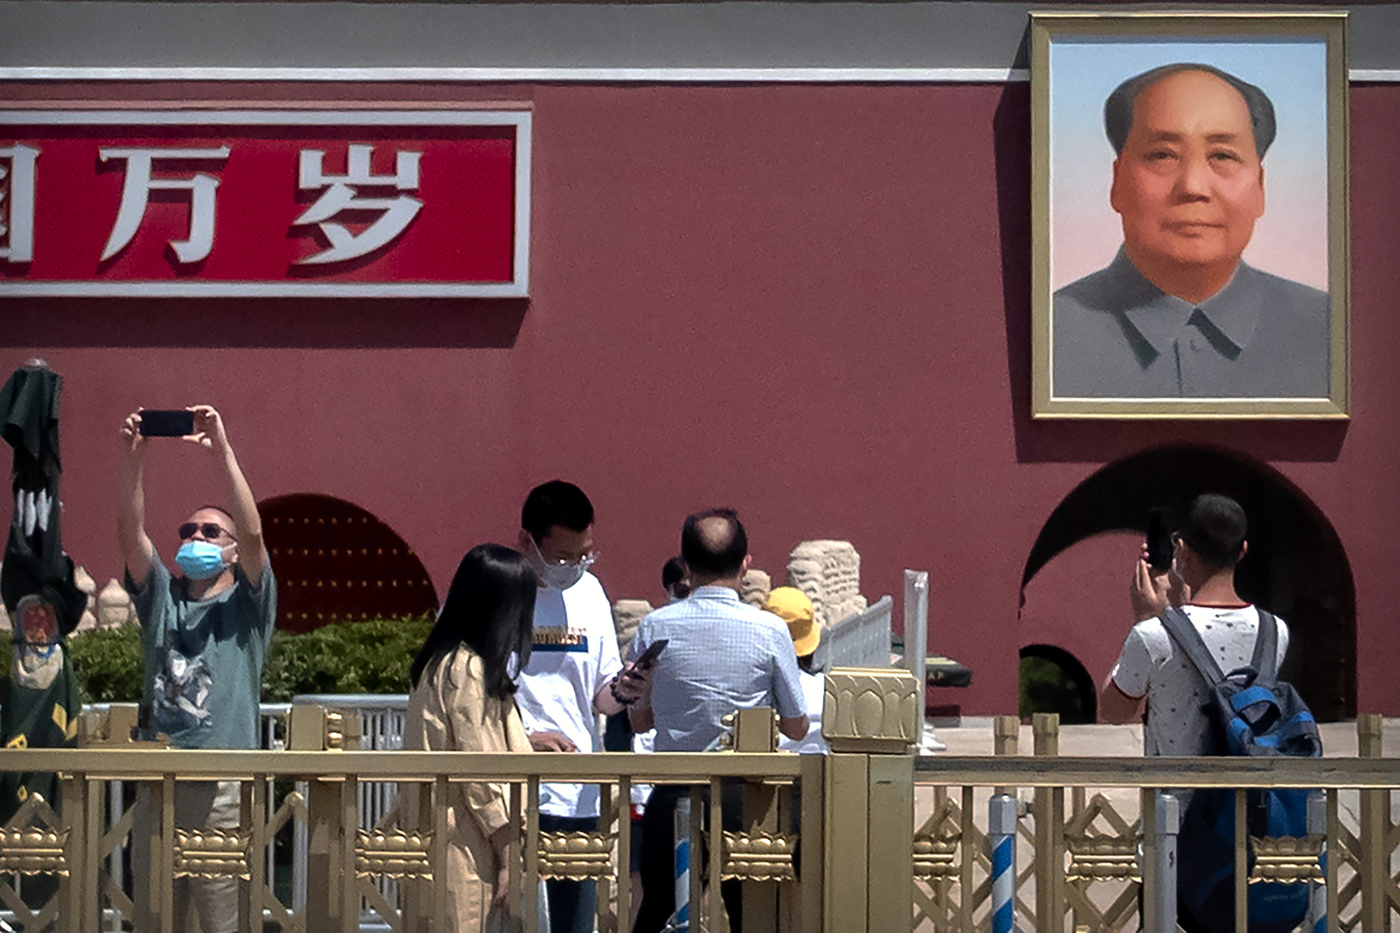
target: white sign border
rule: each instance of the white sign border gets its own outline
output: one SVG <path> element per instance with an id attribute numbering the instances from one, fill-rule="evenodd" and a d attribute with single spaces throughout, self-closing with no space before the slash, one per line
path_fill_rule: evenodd
<path id="1" fill-rule="evenodd" d="M 234 297 L 501 298 L 528 298 L 531 192 L 532 111 L 516 109 L 488 110 L 312 110 L 249 109 L 229 110 L 64 110 L 0 110 L 0 127 L 14 125 L 231 126 L 514 126 L 516 143 L 514 209 L 513 279 L 501 282 L 341 282 L 329 283 L 203 280 L 199 281 L 53 281 L 31 282 L 0 280 L 0 297 Z"/>

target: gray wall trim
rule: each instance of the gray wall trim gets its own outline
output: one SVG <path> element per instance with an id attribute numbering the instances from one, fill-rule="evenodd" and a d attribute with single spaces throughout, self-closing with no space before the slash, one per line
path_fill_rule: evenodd
<path id="1" fill-rule="evenodd" d="M 429 3 L 275 2 L 145 2 L 141 0 L 0 0 L 0 59 L 5 77 L 47 79 L 140 77 L 238 79 L 268 75 L 306 80 L 597 81 L 1022 81 L 1029 11 L 1078 8 L 989 0 L 908 0 L 904 2 L 791 2 L 787 0 L 716 0 L 712 2 L 480 2 Z M 1400 2 L 1352 6 L 1349 51 L 1354 80 L 1391 81 L 1400 69 Z M 1188 9 L 1183 5 L 1162 4 L 1159 9 Z"/>
<path id="2" fill-rule="evenodd" d="M 749 83 L 1000 83 L 1029 81 L 1029 73 L 1026 69 L 988 68 L 516 68 L 112 68 L 0 67 L 0 80 L 161 81 L 448 82 Z"/>
<path id="3" fill-rule="evenodd" d="M 157 81 L 336 82 L 359 83 L 392 82 L 464 83 L 535 82 L 684 84 L 689 83 L 876 83 L 899 84 L 942 83 L 1021 83 L 1029 80 L 1028 69 L 931 68 L 927 69 L 869 68 L 865 69 L 777 68 L 723 69 L 641 68 L 621 69 L 400 68 L 10 68 L 0 67 L 0 80 L 42 81 L 53 80 L 86 81 Z M 1349 78 L 1352 83 L 1400 83 L 1400 69 L 1350 69 Z"/>

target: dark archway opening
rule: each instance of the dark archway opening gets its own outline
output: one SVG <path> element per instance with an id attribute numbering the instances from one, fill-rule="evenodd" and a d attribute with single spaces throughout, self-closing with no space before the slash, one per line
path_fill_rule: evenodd
<path id="1" fill-rule="evenodd" d="M 1022 720 L 1028 720 L 1034 713 L 1058 713 L 1062 725 L 1093 724 L 1096 720 L 1097 691 L 1092 677 L 1082 663 L 1071 653 L 1054 645 L 1034 644 L 1023 647 L 1020 652 L 1020 694 L 1019 715 Z"/>
<path id="2" fill-rule="evenodd" d="M 293 632 L 307 632 L 328 623 L 354 620 L 423 618 L 437 609 L 436 592 L 421 561 L 397 533 L 371 513 L 351 503 L 327 495 L 304 493 L 272 498 L 259 504 L 269 555 L 278 584 L 278 628 Z"/>
<path id="3" fill-rule="evenodd" d="M 1114 531 L 1146 531 L 1151 506 L 1166 506 L 1179 515 L 1194 496 L 1207 491 L 1228 495 L 1241 503 L 1249 518 L 1249 552 L 1237 569 L 1237 588 L 1242 597 L 1286 619 L 1291 631 L 1291 646 L 1281 675 L 1298 689 L 1319 720 L 1354 719 L 1356 707 L 1356 639 L 1354 583 L 1345 550 L 1330 522 L 1305 494 L 1272 467 L 1232 451 L 1183 445 L 1154 448 L 1109 464 L 1081 483 L 1052 511 L 1029 553 L 1023 574 L 1022 588 L 1053 558 L 1076 543 L 1094 535 Z"/>

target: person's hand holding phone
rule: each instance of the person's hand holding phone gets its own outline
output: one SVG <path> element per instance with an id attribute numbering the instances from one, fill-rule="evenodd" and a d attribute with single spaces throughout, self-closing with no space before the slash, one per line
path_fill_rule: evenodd
<path id="1" fill-rule="evenodd" d="M 218 411 L 210 405 L 194 405 L 187 410 L 193 415 L 192 430 L 185 439 L 215 453 L 222 453 L 227 447 L 227 438 L 222 420 Z"/>
<path id="2" fill-rule="evenodd" d="M 623 670 L 619 673 L 610 686 L 614 699 L 623 706 L 630 706 L 640 703 L 643 707 L 649 704 L 652 674 L 654 670 L 654 660 L 642 666 L 637 662 L 630 662 L 624 665 Z"/>
<path id="3" fill-rule="evenodd" d="M 144 450 L 145 435 L 142 429 L 143 423 L 141 409 L 127 416 L 119 430 L 119 435 L 122 439 L 124 446 L 128 454 L 137 454 Z"/>
<path id="4" fill-rule="evenodd" d="M 636 706 L 640 709 L 649 708 L 652 676 L 657 660 L 668 644 L 669 639 L 659 639 L 650 645 L 635 661 L 625 664 L 623 669 L 609 686 L 614 699 L 623 706 Z"/>
<path id="5" fill-rule="evenodd" d="M 1148 544 L 1144 543 L 1130 583 L 1130 599 L 1135 623 L 1161 615 L 1169 605 L 1170 571 L 1157 569 L 1151 564 Z"/>

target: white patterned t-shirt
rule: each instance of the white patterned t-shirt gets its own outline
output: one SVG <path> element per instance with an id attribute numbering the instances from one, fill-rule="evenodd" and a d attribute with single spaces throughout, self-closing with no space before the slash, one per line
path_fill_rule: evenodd
<path id="1" fill-rule="evenodd" d="M 1128 635 L 1111 676 L 1117 687 L 1130 697 L 1146 697 L 1148 709 L 1144 729 L 1144 754 L 1148 756 L 1196 756 L 1204 753 L 1209 721 L 1204 709 L 1210 694 L 1204 680 L 1168 635 L 1159 617 L 1137 623 Z M 1189 605 L 1182 607 L 1224 673 L 1251 664 L 1258 628 L 1258 611 L 1252 606 L 1225 608 Z M 1277 617 L 1277 662 L 1281 667 L 1289 644 L 1288 627 Z"/>

